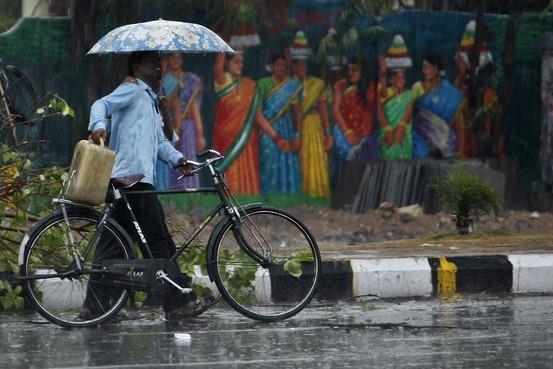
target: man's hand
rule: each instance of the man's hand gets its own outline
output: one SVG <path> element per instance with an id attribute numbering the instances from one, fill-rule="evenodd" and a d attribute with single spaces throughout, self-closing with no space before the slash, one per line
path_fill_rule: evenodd
<path id="1" fill-rule="evenodd" d="M 89 135 L 89 139 L 93 140 L 96 144 L 100 144 L 100 138 L 102 138 L 104 142 L 106 142 L 107 134 L 105 129 L 101 128 L 94 131 Z"/>
<path id="2" fill-rule="evenodd" d="M 191 172 L 191 171 L 195 169 L 195 166 L 191 164 L 183 157 L 184 158 L 179 159 L 178 163 L 176 167 L 184 176 L 192 176 L 196 174 Z"/>
<path id="3" fill-rule="evenodd" d="M 136 78 L 132 76 L 126 76 L 124 80 L 123 79 L 123 83 L 131 83 L 138 84 L 138 82 Z"/>

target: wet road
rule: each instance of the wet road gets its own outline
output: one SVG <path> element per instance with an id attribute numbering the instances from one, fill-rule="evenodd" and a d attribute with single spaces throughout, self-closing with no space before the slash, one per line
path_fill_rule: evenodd
<path id="1" fill-rule="evenodd" d="M 549 296 L 487 296 L 480 295 L 446 300 L 412 300 L 352 302 L 327 305 L 314 305 L 288 321 L 270 324 L 256 323 L 227 308 L 215 308 L 198 318 L 176 324 L 163 321 L 155 311 L 137 317 L 131 312 L 128 316 L 138 318 L 91 329 L 66 330 L 46 323 L 36 316 L 0 316 L 0 368 L 194 368 L 382 368 L 553 368 L 553 297 Z"/>

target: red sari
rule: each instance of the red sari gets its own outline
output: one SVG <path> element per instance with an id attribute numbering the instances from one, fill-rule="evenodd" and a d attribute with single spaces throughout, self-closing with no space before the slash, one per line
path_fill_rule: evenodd
<path id="1" fill-rule="evenodd" d="M 347 86 L 347 81 L 344 78 L 336 83 L 336 87 L 342 92 L 342 98 L 340 106 L 340 111 L 346 123 L 348 129 L 351 129 L 355 137 L 366 137 L 373 133 L 374 129 L 374 121 L 372 111 L 376 100 L 374 84 L 370 84 L 367 93 L 367 103 L 363 102 L 356 86 Z"/>

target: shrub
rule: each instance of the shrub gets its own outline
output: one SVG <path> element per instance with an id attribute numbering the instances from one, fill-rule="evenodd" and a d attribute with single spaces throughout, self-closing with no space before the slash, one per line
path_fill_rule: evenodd
<path id="1" fill-rule="evenodd" d="M 432 188 L 436 191 L 439 203 L 444 209 L 454 212 L 457 230 L 461 234 L 469 233 L 469 229 L 475 219 L 476 220 L 482 215 L 492 213 L 497 216 L 499 205 L 496 191 L 489 183 L 470 172 L 460 166 L 456 166 L 454 169 L 442 176 L 435 179 L 432 183 Z"/>

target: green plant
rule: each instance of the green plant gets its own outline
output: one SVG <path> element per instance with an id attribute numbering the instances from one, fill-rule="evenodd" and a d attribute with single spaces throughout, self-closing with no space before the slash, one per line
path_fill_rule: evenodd
<path id="1" fill-rule="evenodd" d="M 431 186 L 436 192 L 440 205 L 444 208 L 453 212 L 455 216 L 456 225 L 458 233 L 463 234 L 469 233 L 471 227 L 475 218 L 476 220 L 482 215 L 492 213 L 497 216 L 499 208 L 499 204 L 496 190 L 487 182 L 460 166 L 456 166 L 455 168 L 443 176 L 439 177 L 432 181 Z"/>
<path id="2" fill-rule="evenodd" d="M 283 270 L 293 277 L 299 278 L 303 273 L 301 266 L 302 266 L 302 263 L 313 263 L 314 261 L 312 253 L 305 251 L 307 252 L 300 252 L 291 254 L 290 258 L 285 262 L 283 266 Z"/>
<path id="3" fill-rule="evenodd" d="M 40 168 L 33 165 L 32 155 L 27 149 L 34 143 L 25 141 L 10 145 L 0 142 L 0 212 L 1 216 L 0 227 L 0 269 L 13 273 L 19 273 L 18 260 L 19 246 L 25 234 L 31 225 L 50 210 L 50 199 L 58 194 L 67 175 L 63 168 L 55 167 Z M 20 310 L 23 306 L 23 299 L 21 295 L 21 287 L 13 285 L 7 281 L 0 281 L 0 310 Z M 47 106 L 38 109 L 43 116 L 66 115 L 72 115 L 73 111 L 65 101 L 57 95 L 50 93 L 51 98 Z M 10 115 L 0 114 L 0 135 L 11 132 Z M 57 245 L 56 240 L 52 240 L 53 245 Z M 19 122 L 22 124 L 30 122 Z"/>

